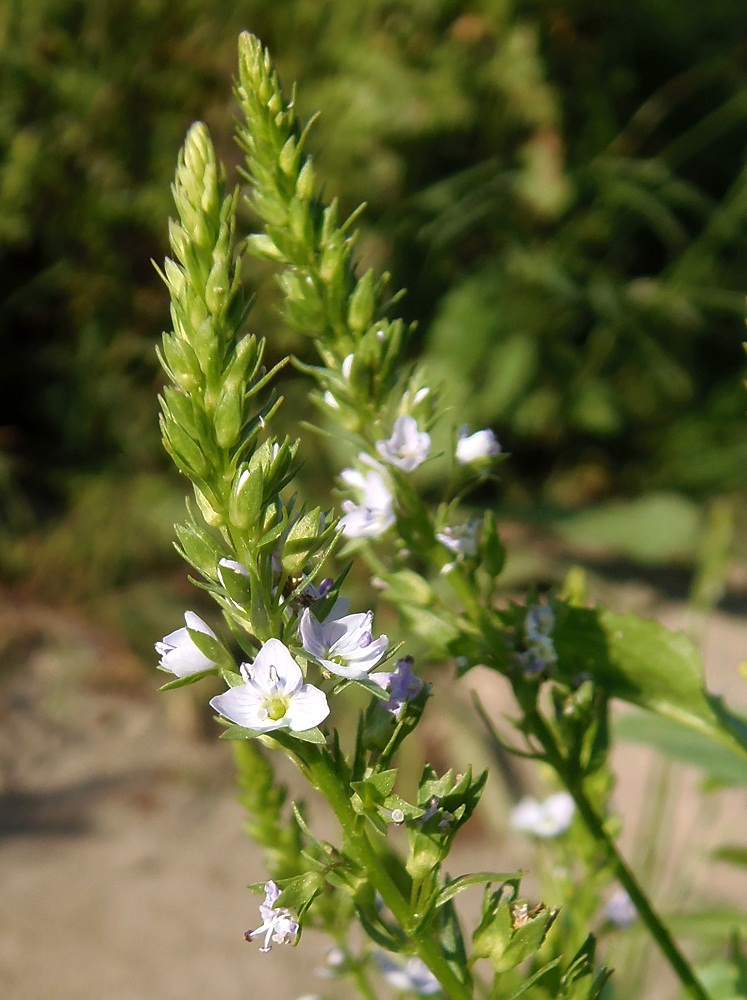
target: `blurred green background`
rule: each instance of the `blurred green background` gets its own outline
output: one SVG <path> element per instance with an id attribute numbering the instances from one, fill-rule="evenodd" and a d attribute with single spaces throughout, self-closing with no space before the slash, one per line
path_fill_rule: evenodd
<path id="1" fill-rule="evenodd" d="M 301 117 L 323 112 L 309 142 L 328 196 L 338 195 L 346 211 L 366 200 L 360 255 L 409 289 L 401 310 L 420 323 L 416 346 L 445 385 L 456 423 L 493 427 L 511 456 L 498 497 L 504 516 L 585 557 L 696 573 L 705 594 L 744 550 L 740 503 L 747 489 L 743 335 L 747 266 L 747 22 L 734 0 L 540 0 L 453 2 L 442 0 L 180 0 L 8 0 L 0 10 L 0 379 L 0 573 L 4 588 L 22 596 L 79 608 L 124 635 L 142 655 L 180 613 L 189 586 L 171 545 L 172 525 L 181 516 L 183 486 L 163 455 L 158 435 L 156 342 L 168 322 L 167 294 L 150 262 L 165 256 L 171 180 L 180 143 L 192 119 L 207 121 L 224 161 L 235 166 L 231 89 L 238 31 L 249 28 L 270 47 L 286 85 L 298 80 Z M 276 291 L 267 266 L 252 262 L 246 278 L 260 291 L 252 329 L 268 337 L 271 361 L 290 351 L 310 359 L 310 343 L 281 328 L 273 307 Z M 310 490 L 326 503 L 335 455 L 307 466 Z M 305 386 L 287 374 L 287 422 L 305 415 Z"/>

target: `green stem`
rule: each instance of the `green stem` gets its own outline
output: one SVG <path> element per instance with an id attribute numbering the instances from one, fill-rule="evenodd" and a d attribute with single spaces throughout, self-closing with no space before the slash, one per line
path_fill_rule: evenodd
<path id="1" fill-rule="evenodd" d="M 427 966 L 439 982 L 445 994 L 452 1000 L 472 1000 L 472 992 L 456 975 L 444 957 L 438 942 L 425 934 L 414 933 L 413 928 L 420 916 L 411 912 L 409 903 L 385 868 L 352 806 L 348 789 L 334 768 L 326 750 L 309 747 L 309 753 L 303 751 L 303 766 L 310 781 L 327 799 L 342 828 L 348 853 L 362 868 L 409 939 L 414 952 Z"/>
<path id="2" fill-rule="evenodd" d="M 684 987 L 695 1000 L 711 1000 L 689 963 L 678 947 L 664 923 L 654 910 L 632 871 L 627 864 L 583 788 L 583 780 L 580 776 L 570 774 L 566 761 L 558 747 L 553 734 L 541 716 L 534 710 L 528 716 L 533 733 L 542 744 L 547 760 L 561 779 L 574 800 L 579 815 L 597 843 L 603 846 L 609 864 L 636 907 L 640 917 Z"/>

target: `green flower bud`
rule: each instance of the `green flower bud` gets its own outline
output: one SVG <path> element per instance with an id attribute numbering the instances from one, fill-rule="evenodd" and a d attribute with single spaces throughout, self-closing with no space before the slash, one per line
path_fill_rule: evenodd
<path id="1" fill-rule="evenodd" d="M 198 487 L 194 487 L 196 501 L 206 522 L 213 527 L 221 527 L 224 523 L 224 519 L 221 513 L 215 508 L 211 502 Z"/>
<path id="2" fill-rule="evenodd" d="M 350 298 L 348 314 L 348 325 L 354 332 L 362 335 L 369 327 L 372 322 L 377 301 L 377 279 L 373 269 L 369 269 L 359 281 Z"/>
<path id="3" fill-rule="evenodd" d="M 261 515 L 264 484 L 263 471 L 260 465 L 250 468 L 245 465 L 235 477 L 229 499 L 229 518 L 231 523 L 243 531 L 254 529 L 258 523 Z"/>
<path id="4" fill-rule="evenodd" d="M 310 157 L 304 164 L 298 176 L 296 184 L 296 196 L 301 199 L 307 202 L 311 200 L 314 196 L 315 174 Z"/>
<path id="5" fill-rule="evenodd" d="M 298 169 L 300 157 L 300 150 L 295 136 L 291 136 L 286 142 L 283 147 L 278 158 L 278 163 L 281 170 L 287 177 L 295 177 L 298 173 Z"/>
<path id="6" fill-rule="evenodd" d="M 321 509 L 317 508 L 301 517 L 291 526 L 282 550 L 281 559 L 283 570 L 290 576 L 297 576 L 301 574 L 312 555 L 318 550 L 320 532 L 324 531 L 324 516 Z"/>

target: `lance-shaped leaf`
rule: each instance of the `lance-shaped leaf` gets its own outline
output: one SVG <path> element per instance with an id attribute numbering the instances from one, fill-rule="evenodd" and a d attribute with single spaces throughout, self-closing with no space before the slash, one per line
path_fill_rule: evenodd
<path id="1" fill-rule="evenodd" d="M 557 608 L 557 619 L 553 635 L 561 669 L 572 670 L 574 675 L 588 672 L 597 683 L 604 686 L 608 694 L 668 717 L 735 749 L 747 759 L 747 742 L 739 731 L 739 720 L 729 714 L 717 699 L 706 692 L 701 657 L 692 642 L 682 632 L 671 632 L 655 621 L 644 620 L 632 615 L 620 615 L 601 608 L 590 609 L 565 606 Z"/>

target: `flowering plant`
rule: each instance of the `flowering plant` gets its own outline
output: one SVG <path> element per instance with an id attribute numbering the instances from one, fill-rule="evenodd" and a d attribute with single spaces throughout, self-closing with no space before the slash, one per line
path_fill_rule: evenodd
<path id="1" fill-rule="evenodd" d="M 337 204 L 322 201 L 292 101 L 284 96 L 270 58 L 255 37 L 244 33 L 239 42 L 238 129 L 251 205 L 263 228 L 240 241 L 237 235 L 237 191 L 228 191 L 205 125 L 192 126 L 179 159 L 174 190 L 178 218 L 170 227 L 172 253 L 162 272 L 171 296 L 172 330 L 164 335 L 160 358 L 169 380 L 161 400 L 164 445 L 194 489 L 184 523 L 176 527 L 179 549 L 221 609 L 230 636 L 221 637 L 190 611 L 183 627 L 157 644 L 162 667 L 176 676 L 165 688 L 195 683 L 208 672 L 221 677 L 227 689 L 210 701 L 238 753 L 239 777 L 255 837 L 266 849 L 269 880 L 259 882 L 261 926 L 246 939 L 296 944 L 305 925 L 325 929 L 337 947 L 335 969 L 370 999 L 376 974 L 401 993 L 440 994 L 458 1000 L 482 996 L 592 1000 L 603 995 L 610 974 L 597 959 L 589 924 L 616 882 L 692 998 L 709 995 L 616 846 L 609 803 L 609 701 L 618 697 L 687 726 L 746 761 L 747 751 L 739 721 L 705 691 L 697 653 L 685 638 L 650 622 L 585 605 L 577 588 L 505 605 L 497 588 L 505 557 L 492 510 L 477 517 L 462 509 L 470 484 L 485 484 L 505 458 L 491 429 L 456 434 L 452 462 L 459 491 L 431 505 L 418 488 L 418 470 L 430 456 L 431 429 L 445 417 L 422 369 L 403 365 L 410 329 L 392 314 L 385 279 L 356 269 L 354 216 L 340 223 Z M 477 809 L 487 775 L 424 767 L 417 789 L 407 795 L 397 767 L 403 745 L 417 729 L 432 689 L 414 671 L 410 653 L 386 668 L 395 651 L 387 635 L 374 636 L 373 611 L 349 612 L 349 598 L 342 595 L 351 562 L 369 567 L 383 596 L 398 609 L 405 645 L 421 648 L 424 662 L 455 662 L 462 676 L 478 663 L 506 679 L 518 710 L 510 743 L 478 702 L 478 715 L 494 744 L 545 766 L 561 790 L 542 803 L 524 799 L 513 812 L 514 825 L 540 839 L 560 841 L 578 830 L 580 875 L 567 886 L 583 900 L 565 916 L 554 903 L 528 903 L 518 872 L 482 871 L 450 876 L 445 868 L 455 837 Z M 241 282 L 242 254 L 250 252 L 277 266 L 286 323 L 315 341 L 319 365 L 297 365 L 312 381 L 315 404 L 355 449 L 357 467 L 340 470 L 341 512 L 308 507 L 292 490 L 299 442 L 272 436 L 273 416 L 281 403 L 262 364 L 263 343 L 245 331 L 249 301 Z M 318 840 L 298 807 L 286 816 L 271 760 L 278 750 L 288 755 L 338 820 L 337 844 Z M 456 899 L 475 885 L 483 890 L 482 915 L 468 934 Z M 346 688 L 363 699 L 353 736 L 343 717 L 352 711 Z M 337 556 L 349 562 L 335 577 L 320 578 Z"/>

